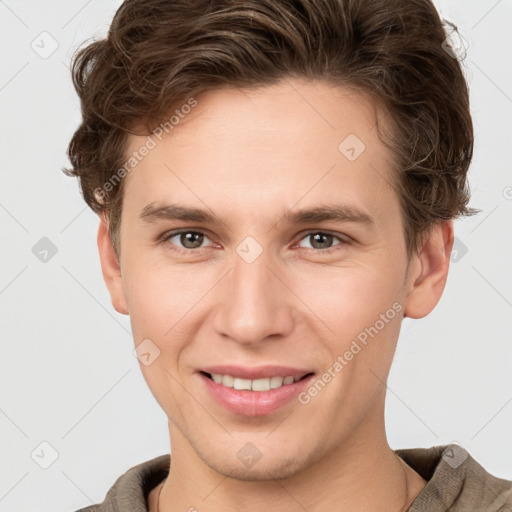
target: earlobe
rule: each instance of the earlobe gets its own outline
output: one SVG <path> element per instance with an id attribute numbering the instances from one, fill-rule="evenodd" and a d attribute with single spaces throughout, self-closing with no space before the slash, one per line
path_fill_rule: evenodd
<path id="1" fill-rule="evenodd" d="M 405 301 L 404 316 L 412 318 L 422 318 L 426 316 L 435 308 L 441 297 L 446 283 L 454 237 L 452 220 L 444 220 L 436 223 L 425 240 L 419 253 L 414 256 L 413 266 L 409 276 L 408 293 Z"/>
<path id="2" fill-rule="evenodd" d="M 116 311 L 122 314 L 128 314 L 128 310 L 124 290 L 120 266 L 108 230 L 108 224 L 103 211 L 99 216 L 100 220 L 97 237 L 97 241 L 102 272 L 105 283 L 110 293 L 112 304 Z"/>

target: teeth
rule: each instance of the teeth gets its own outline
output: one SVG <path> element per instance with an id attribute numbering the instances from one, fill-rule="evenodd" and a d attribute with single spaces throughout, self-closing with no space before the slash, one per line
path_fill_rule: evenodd
<path id="1" fill-rule="evenodd" d="M 251 390 L 251 380 L 239 378 L 234 378 L 233 387 L 234 389 L 241 390 Z M 223 377 L 223 384 L 224 382 L 224 378 L 226 377 Z"/>
<path id="2" fill-rule="evenodd" d="M 273 377 L 269 379 L 270 388 L 273 389 L 280 387 L 283 385 L 283 378 L 278 376 L 277 377 Z"/>
<path id="3" fill-rule="evenodd" d="M 271 382 L 270 384 L 271 379 L 269 378 L 263 378 L 259 379 L 256 379 L 252 381 L 251 385 L 251 389 L 254 391 L 267 391 L 271 389 Z"/>
<path id="4" fill-rule="evenodd" d="M 234 379 L 233 377 L 228 375 L 224 375 L 223 377 L 222 375 L 222 385 L 229 387 L 234 387 Z"/>
<path id="5" fill-rule="evenodd" d="M 215 383 L 228 387 L 240 390 L 265 391 L 278 388 L 284 385 L 288 385 L 301 379 L 301 377 L 297 377 L 295 378 L 291 376 L 284 377 L 277 376 L 269 378 L 262 378 L 253 380 L 233 377 L 229 375 L 213 374 L 211 376 Z"/>

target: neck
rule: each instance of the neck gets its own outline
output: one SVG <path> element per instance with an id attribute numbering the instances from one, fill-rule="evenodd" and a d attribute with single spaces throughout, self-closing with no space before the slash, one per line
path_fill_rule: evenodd
<path id="1" fill-rule="evenodd" d="M 154 489 L 150 502 L 150 512 L 173 512 L 179 510 L 202 510 L 210 512 L 237 512 L 240 508 L 240 503 L 244 503 L 244 512 L 259 512 L 263 509 L 268 511 L 293 512 L 300 510 L 336 510 L 342 503 L 344 512 L 405 512 L 427 482 L 394 453 L 387 443 L 384 428 L 376 430 L 376 425 L 369 417 L 354 432 L 325 457 L 310 464 L 289 478 L 252 481 L 242 480 L 227 477 L 208 466 L 200 459 L 187 441 L 176 428 L 169 425 L 173 445 L 169 475 L 162 485 Z"/>

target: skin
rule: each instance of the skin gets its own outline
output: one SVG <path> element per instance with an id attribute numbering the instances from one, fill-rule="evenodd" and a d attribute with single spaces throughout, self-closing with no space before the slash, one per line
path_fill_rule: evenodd
<path id="1" fill-rule="evenodd" d="M 453 221 L 438 222 L 418 252 L 408 261 L 398 196 L 391 184 L 394 171 L 390 153 L 377 136 L 376 121 L 386 122 L 377 106 L 367 97 L 326 83 L 292 80 L 256 90 L 221 89 L 197 96 L 198 105 L 125 177 L 119 261 L 112 246 L 105 217 L 101 215 L 98 242 L 103 275 L 116 311 L 130 316 L 136 346 L 148 337 L 161 352 L 149 366 L 141 365 L 144 378 L 168 418 L 172 455 L 169 477 L 149 493 L 149 510 L 159 511 L 238 511 L 242 502 L 244 511 L 329 511 L 343 506 L 343 511 L 396 512 L 405 509 L 427 482 L 395 454 L 387 442 L 384 420 L 385 387 L 403 317 L 420 318 L 429 314 L 440 300 L 446 281 L 453 238 Z M 195 369 L 216 363 L 249 366 L 276 364 L 312 369 L 321 376 L 366 328 L 373 325 L 396 302 L 403 308 L 306 406 L 294 400 L 271 415 L 247 417 L 227 412 L 210 399 Z M 324 221 L 295 225 L 280 220 L 286 212 L 328 203 L 348 203 L 372 216 L 374 223 Z M 140 214 L 145 205 L 171 203 L 207 209 L 224 220 L 220 225 L 171 220 L 142 221 Z M 337 147 L 351 132 L 364 142 L 366 149 L 355 161 L 349 161 Z M 264 251 L 249 265 L 235 250 L 247 235 L 253 237 Z M 159 241 L 172 230 L 185 228 L 206 234 L 196 249 L 178 236 Z M 250 468 L 241 463 L 236 453 L 250 441 L 262 453 L 261 459 Z M 131 135 L 128 154 L 143 145 L 146 138 Z M 316 243 L 311 230 L 336 235 Z"/>

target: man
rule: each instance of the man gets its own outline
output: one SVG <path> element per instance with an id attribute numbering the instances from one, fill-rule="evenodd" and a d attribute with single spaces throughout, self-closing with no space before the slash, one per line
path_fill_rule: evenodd
<path id="1" fill-rule="evenodd" d="M 140 464 L 120 477 L 102 502 L 83 511 L 342 511 L 347 512 L 512 511 L 512 482 L 491 475 L 459 445 L 393 451 L 387 443 L 384 420 L 385 388 L 403 317 L 424 318 L 437 304 L 445 287 L 453 238 L 453 218 L 471 213 L 466 177 L 472 154 L 473 134 L 466 83 L 458 61 L 450 51 L 442 23 L 430 0 L 193 1 L 128 0 L 119 8 L 106 39 L 94 42 L 79 52 L 73 66 L 74 82 L 82 103 L 83 120 L 69 146 L 70 174 L 78 176 L 86 202 L 100 215 L 98 242 L 103 275 L 116 311 L 129 315 L 143 376 L 168 418 L 171 453 Z"/>

